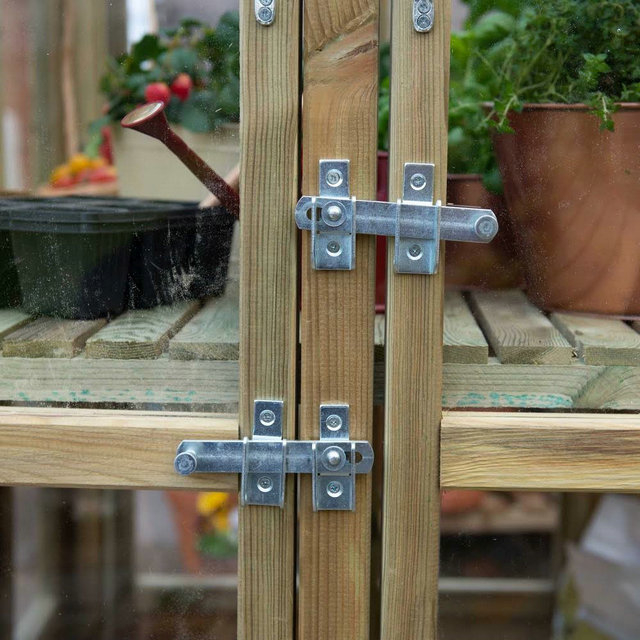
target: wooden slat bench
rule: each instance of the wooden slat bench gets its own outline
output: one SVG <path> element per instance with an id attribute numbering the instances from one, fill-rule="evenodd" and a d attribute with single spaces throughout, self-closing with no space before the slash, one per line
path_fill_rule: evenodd
<path id="1" fill-rule="evenodd" d="M 64 321 L 32 318 L 16 309 L 0 309 L 0 402 L 26 402 L 155 405 L 223 411 L 236 411 L 238 387 L 238 338 L 237 285 L 232 283 L 222 298 L 126 313 L 106 324 L 102 321 Z M 640 410 L 640 325 L 619 320 L 557 313 L 546 315 L 534 307 L 520 291 L 471 293 L 447 292 L 445 299 L 444 340 L 444 405 L 451 408 L 570 409 L 593 410 Z M 384 379 L 384 316 L 376 320 L 376 403 L 382 403 Z"/>

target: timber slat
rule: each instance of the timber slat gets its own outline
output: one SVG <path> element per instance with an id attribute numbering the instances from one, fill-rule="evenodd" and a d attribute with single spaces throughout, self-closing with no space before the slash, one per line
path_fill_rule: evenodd
<path id="1" fill-rule="evenodd" d="M 0 485 L 29 485 L 62 487 L 137 488 L 171 488 L 234 491 L 237 487 L 237 476 L 233 474 L 197 474 L 183 477 L 174 471 L 173 461 L 177 447 L 183 439 L 238 439 L 238 422 L 236 417 L 223 415 L 126 411 L 50 409 L 32 409 L 0 407 L 0 447 L 3 452 L 3 463 L 0 468 Z"/>
<path id="2" fill-rule="evenodd" d="M 182 360 L 237 360 L 239 353 L 238 289 L 235 284 L 228 288 L 227 292 L 222 297 L 208 301 L 204 306 L 169 342 L 169 354 L 171 358 Z"/>
<path id="3" fill-rule="evenodd" d="M 475 292 L 470 293 L 471 304 L 477 318 L 494 351 L 503 364 L 570 364 L 573 357 L 573 348 L 562 335 L 540 311 L 530 303 L 522 291 L 516 290 L 507 291 Z"/>
<path id="4" fill-rule="evenodd" d="M 238 361 L 174 361 L 164 356 L 154 360 L 137 360 L 93 359 L 78 357 L 73 359 L 23 358 L 0 358 L 0 400 L 27 403 L 72 403 L 76 404 L 97 403 L 123 404 L 200 405 L 211 405 L 209 410 L 220 412 L 237 411 L 238 393 Z"/>
<path id="5" fill-rule="evenodd" d="M 461 293 L 457 291 L 445 291 L 444 308 L 444 318 L 443 361 L 455 363 L 473 363 L 480 364 L 487 363 L 489 350 L 487 342 Z"/>
<path id="6" fill-rule="evenodd" d="M 298 196 L 300 94 L 301 0 L 277 1 L 275 22 L 266 28 L 256 22 L 254 3 L 240 2 L 241 181 L 240 186 L 241 215 L 240 272 L 240 391 L 239 418 L 242 436 L 251 437 L 254 400 L 259 399 L 279 399 L 283 401 L 283 437 L 289 439 L 296 438 L 297 325 L 298 311 L 297 292 L 298 234 L 292 213 Z M 240 509 L 238 527 L 238 640 L 291 640 L 294 636 L 295 572 L 296 482 L 288 475 L 283 509 L 251 506 Z"/>
<path id="7" fill-rule="evenodd" d="M 640 425 L 637 415 L 604 414 L 531 413 L 450 412 L 443 416 L 441 435 L 441 484 L 443 488 L 502 490 L 585 491 L 640 492 L 640 467 L 636 461 L 640 452 Z"/>
<path id="8" fill-rule="evenodd" d="M 139 359 L 156 358 L 164 352 L 171 338 L 199 309 L 200 303 L 196 301 L 187 301 L 168 306 L 162 306 L 150 309 L 129 311 L 114 320 L 87 341 L 86 352 L 87 356 L 93 358 L 126 359 Z"/>
<path id="9" fill-rule="evenodd" d="M 4 337 L 27 323 L 31 320 L 31 316 L 18 309 L 8 308 L 0 309 L 0 344 Z"/>
<path id="10" fill-rule="evenodd" d="M 80 352 L 89 338 L 105 326 L 106 320 L 102 319 L 92 320 L 66 320 L 42 317 L 18 329 L 6 337 L 3 342 L 3 356 L 8 357 L 37 358 L 71 358 Z"/>
<path id="11" fill-rule="evenodd" d="M 572 345 L 576 348 L 578 356 L 582 358 L 586 364 L 597 365 L 640 365 L 640 335 L 629 326 L 620 320 L 611 318 L 595 317 L 564 313 L 553 313 L 550 317 L 551 321 Z"/>
<path id="12" fill-rule="evenodd" d="M 318 160 L 325 158 L 349 158 L 351 194 L 365 200 L 376 195 L 376 136 L 378 57 L 378 25 L 379 3 L 375 0 L 305 0 L 303 25 L 304 41 L 302 131 L 302 191 L 306 194 L 318 194 Z M 373 362 L 374 356 L 375 238 L 359 234 L 356 240 L 357 267 L 351 271 L 320 271 L 310 269 L 310 233 L 302 232 L 300 351 L 299 439 L 317 439 L 320 404 L 340 401 L 350 406 L 350 438 L 372 440 L 373 431 Z M 298 521 L 298 637 L 307 640 L 365 640 L 369 637 L 370 621 L 371 476 L 361 476 L 356 483 L 356 508 L 355 512 L 312 511 L 312 481 L 307 473 L 299 478 Z"/>

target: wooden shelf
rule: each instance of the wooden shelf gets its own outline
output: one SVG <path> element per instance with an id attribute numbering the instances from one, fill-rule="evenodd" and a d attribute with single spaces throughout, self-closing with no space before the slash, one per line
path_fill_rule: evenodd
<path id="1" fill-rule="evenodd" d="M 170 409 L 191 405 L 195 410 L 236 411 L 238 388 L 238 336 L 237 287 L 234 282 L 223 297 L 203 302 L 186 302 L 168 307 L 126 313 L 105 325 L 104 321 L 69 321 L 31 318 L 17 309 L 0 309 L 0 402 L 161 405 Z M 640 410 L 640 335 L 633 326 L 619 320 L 557 314 L 547 316 L 531 305 L 520 291 L 484 293 L 447 292 L 445 302 L 443 406 L 450 408 L 482 408 L 580 410 Z M 382 404 L 384 379 L 384 317 L 379 315 L 376 321 L 376 404 Z"/>

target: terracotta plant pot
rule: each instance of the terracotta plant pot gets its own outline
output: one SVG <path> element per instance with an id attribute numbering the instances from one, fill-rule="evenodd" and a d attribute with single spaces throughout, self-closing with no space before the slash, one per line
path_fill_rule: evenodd
<path id="1" fill-rule="evenodd" d="M 483 186 L 481 176 L 476 174 L 449 175 L 447 181 L 447 199 L 450 204 L 475 206 L 492 209 L 498 218 L 500 226 L 498 236 L 489 244 L 446 242 L 445 281 L 446 285 L 458 288 L 511 288 L 521 286 L 523 281 L 522 272 L 514 247 L 514 243 L 503 198 L 490 193 Z M 377 237 L 376 272 L 376 310 L 380 312 L 384 311 L 386 292 L 386 237 Z M 388 200 L 388 153 L 378 151 L 378 175 L 377 200 Z"/>
<path id="2" fill-rule="evenodd" d="M 516 133 L 496 135 L 495 146 L 505 187 L 505 195 L 525 272 L 528 293 L 534 302 L 543 308 L 624 316 L 640 315 L 640 104 L 625 104 L 614 114 L 615 132 L 600 131 L 598 121 L 584 105 L 526 105 L 522 112 L 510 114 L 510 124 Z"/>

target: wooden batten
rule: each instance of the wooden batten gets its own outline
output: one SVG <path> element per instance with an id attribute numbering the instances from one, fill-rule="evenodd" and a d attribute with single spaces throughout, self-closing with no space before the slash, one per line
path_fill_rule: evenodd
<path id="1" fill-rule="evenodd" d="M 240 7 L 241 57 L 241 202 L 240 367 L 239 419 L 242 436 L 252 436 L 253 405 L 255 399 L 284 400 L 283 431 L 284 438 L 295 439 L 296 396 L 297 304 L 296 281 L 297 233 L 293 214 L 298 194 L 299 76 L 300 35 L 300 0 L 278 0 L 276 20 L 268 28 L 257 24 L 253 2 L 243 1 Z M 295 538 L 295 477 L 287 478 L 284 509 L 244 506 L 239 515 L 239 566 L 238 637 L 242 640 L 286 640 L 293 638 L 295 578 L 294 556 Z"/>
<path id="2" fill-rule="evenodd" d="M 319 159 L 350 159 L 350 193 L 361 199 L 371 199 L 376 193 L 376 132 L 378 60 L 378 0 L 306 0 L 304 22 L 303 194 L 317 195 Z M 356 241 L 356 268 L 351 271 L 320 271 L 310 268 L 310 233 L 302 232 L 301 379 L 299 439 L 317 439 L 319 435 L 319 408 L 322 403 L 347 403 L 350 408 L 350 438 L 372 440 L 375 240 L 370 236 L 359 236 Z M 371 476 L 357 478 L 356 512 L 312 512 L 312 480 L 302 475 L 299 486 L 299 570 L 298 637 L 307 640 L 365 640 L 369 635 Z"/>
<path id="3" fill-rule="evenodd" d="M 640 488 L 640 468 L 635 457 L 640 450 L 640 418 L 636 415 L 608 414 L 506 413 L 458 411 L 446 413 L 442 422 L 441 457 L 441 483 L 443 488 L 503 490 L 639 492 Z"/>
<path id="4" fill-rule="evenodd" d="M 444 250 L 437 275 L 395 274 L 393 267 L 394 243 L 388 242 L 386 357 L 384 493 L 381 624 L 381 637 L 387 640 L 405 640 L 409 638 L 435 640 L 437 633 L 437 606 L 439 555 L 439 429 L 441 409 L 443 344 L 443 296 Z M 434 198 L 446 201 L 448 72 L 449 66 L 450 2 L 435 3 L 433 29 L 427 33 L 417 33 L 413 25 L 413 0 L 394 0 L 392 7 L 391 57 L 392 61 L 389 176 L 390 201 L 402 197 L 403 169 L 406 162 L 431 162 L 435 164 Z"/>
<path id="5" fill-rule="evenodd" d="M 238 439 L 238 427 L 236 417 L 205 414 L 57 409 L 36 409 L 17 407 L 0 407 L 0 447 L 3 452 L 3 463 L 0 469 L 0 485 L 20 486 L 149 489 L 172 488 L 228 491 L 237 489 L 236 475 L 210 474 L 180 476 L 174 471 L 173 462 L 177 447 L 183 439 Z"/>

